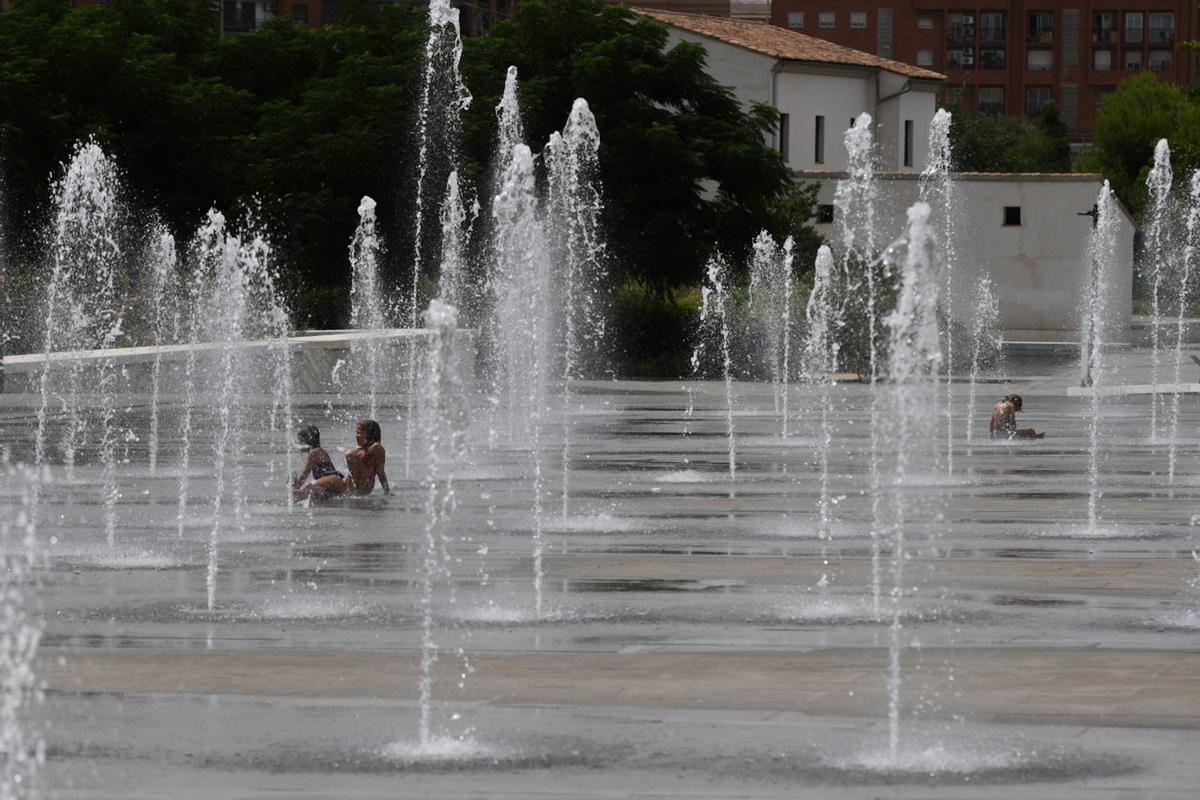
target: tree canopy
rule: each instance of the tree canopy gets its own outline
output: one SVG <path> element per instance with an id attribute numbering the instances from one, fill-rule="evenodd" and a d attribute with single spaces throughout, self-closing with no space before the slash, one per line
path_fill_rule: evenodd
<path id="1" fill-rule="evenodd" d="M 411 200 L 416 148 L 412 136 L 427 12 L 373 0 L 348 3 L 343 23 L 312 30 L 279 18 L 250 33 L 220 39 L 209 0 L 110 0 L 109 4 L 69 8 L 58 0 L 16 0 L 13 10 L 0 16 L 0 163 L 5 164 L 10 223 L 27 252 L 34 252 L 48 209 L 48 182 L 77 140 L 93 135 L 122 165 L 133 202 L 156 210 L 177 235 L 190 235 L 209 206 L 235 216 L 257 207 L 281 254 L 285 281 L 299 292 L 301 323 L 338 324 L 347 279 L 346 252 L 360 196 L 373 195 L 397 229 Z M 706 72 L 703 49 L 691 43 L 668 48 L 665 26 L 598 0 L 564 0 L 549 7 L 529 3 L 484 38 L 465 42 L 464 74 L 476 98 L 465 121 L 463 174 L 481 181 L 494 145 L 494 107 L 510 63 L 520 70 L 522 108 L 531 145 L 535 151 L 565 122 L 575 96 L 587 97 L 600 126 L 609 231 L 621 277 L 634 276 L 657 288 L 695 282 L 713 245 L 736 253 L 765 225 L 776 233 L 807 232 L 808 196 L 798 192 L 790 172 L 763 137 L 778 122 L 773 109 L 746 110 Z M 408 265 L 399 245 L 391 252 L 394 273 Z M 390 230 L 389 241 L 404 243 L 402 231 Z"/>
<path id="2" fill-rule="evenodd" d="M 970 172 L 1071 172 L 1071 156 L 1065 121 L 1054 103 L 1045 103 L 1033 120 L 1006 116 L 984 114 L 972 115 L 960 107 L 952 109 L 951 140 L 956 170 Z"/>

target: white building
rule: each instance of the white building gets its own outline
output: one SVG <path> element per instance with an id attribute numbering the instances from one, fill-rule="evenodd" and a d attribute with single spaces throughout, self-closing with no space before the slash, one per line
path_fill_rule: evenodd
<path id="1" fill-rule="evenodd" d="M 789 165 L 798 170 L 845 170 L 846 162 L 841 133 L 864 111 L 873 117 L 883 170 L 919 171 L 925 160 L 929 124 L 936 110 L 936 92 L 946 79 L 942 74 L 880 57 L 772 25 L 741 20 L 638 8 L 633 11 L 669 25 L 671 45 L 681 41 L 697 42 L 706 48 L 708 72 L 720 83 L 730 87 L 745 108 L 756 102 L 773 106 L 781 112 L 780 132 L 772 144 L 780 149 Z"/>
<path id="2" fill-rule="evenodd" d="M 1103 176 L 1096 174 L 1006 174 L 958 173 L 953 181 L 957 232 L 954 243 L 952 317 L 967 326 L 974 315 L 974 291 L 983 276 L 990 276 L 996 290 L 1004 339 L 1009 342 L 1077 342 L 1085 287 L 1090 277 L 1087 249 L 1093 219 L 1081 215 L 1090 210 L 1103 186 Z M 1134 222 L 1123 207 L 1118 220 L 1118 257 L 1107 287 L 1108 333 L 1113 342 L 1128 343 L 1132 304 Z M 918 199 L 919 176 L 908 173 L 878 173 L 880 188 L 876 217 L 879 222 L 881 244 L 903 232 L 907 208 Z M 833 199 L 840 173 L 811 172 L 799 175 L 800 179 L 819 183 L 817 230 L 831 242 L 838 240 Z"/>

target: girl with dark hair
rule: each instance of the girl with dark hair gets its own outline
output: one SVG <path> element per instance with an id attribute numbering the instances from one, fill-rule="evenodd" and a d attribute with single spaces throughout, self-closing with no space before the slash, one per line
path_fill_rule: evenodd
<path id="1" fill-rule="evenodd" d="M 312 426 L 306 426 L 297 433 L 297 440 L 309 448 L 307 459 L 302 471 L 295 479 L 293 488 L 300 499 L 310 496 L 323 496 L 329 492 L 328 482 L 324 485 L 320 484 L 323 479 L 332 478 L 341 481 L 343 476 L 335 467 L 331 458 L 321 445 L 319 428 Z M 303 485 L 311 474 L 314 483 L 307 486 Z"/>
<path id="2" fill-rule="evenodd" d="M 385 468 L 386 452 L 381 442 L 381 431 L 378 422 L 369 419 L 360 421 L 356 428 L 356 448 L 346 453 L 346 462 L 350 473 L 346 483 L 347 487 L 346 491 L 358 495 L 369 495 L 373 489 L 377 477 L 385 495 L 390 494 L 390 488 Z"/>
<path id="3" fill-rule="evenodd" d="M 1044 438 L 1045 432 L 1039 433 L 1032 428 L 1018 429 L 1016 425 L 1016 414 L 1022 410 L 1023 404 L 1021 396 L 1016 394 L 1012 394 L 1005 397 L 994 406 L 989 425 L 989 433 L 992 438 L 1023 439 L 1036 439 Z"/>

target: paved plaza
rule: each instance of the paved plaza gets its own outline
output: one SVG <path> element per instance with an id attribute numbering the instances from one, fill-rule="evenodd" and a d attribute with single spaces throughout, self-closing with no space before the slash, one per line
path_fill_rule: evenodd
<path id="1" fill-rule="evenodd" d="M 1195 393 L 1182 395 L 1175 484 L 1167 483 L 1168 442 L 1150 440 L 1152 396 L 1135 388 L 1103 398 L 1100 525 L 1087 525 L 1088 398 L 1074 391 L 1079 369 L 1067 360 L 1011 359 L 1004 379 L 980 385 L 970 443 L 966 431 L 967 383 L 954 385 L 954 464 L 909 477 L 913 502 L 902 606 L 901 758 L 887 761 L 890 596 L 872 594 L 871 502 L 866 453 L 871 387 L 850 382 L 835 387 L 831 483 L 837 501 L 829 540 L 819 537 L 812 395 L 793 388 L 791 435 L 783 439 L 768 384 L 736 384 L 737 481 L 728 481 L 723 385 L 599 381 L 582 384 L 572 413 L 568 505 L 561 503 L 562 418 L 555 416 L 543 429 L 543 605 L 534 609 L 533 458 L 521 444 L 490 436 L 478 399 L 468 459 L 458 472 L 449 577 L 435 586 L 433 729 L 442 740 L 437 753 L 417 750 L 424 497 L 416 459 L 406 481 L 402 399 L 380 414 L 395 495 L 289 512 L 280 489 L 287 477 L 282 454 L 264 429 L 247 448 L 245 515 L 222 517 L 215 609 L 206 605 L 211 473 L 194 459 L 184 536 L 177 536 L 178 443 L 166 441 L 153 476 L 144 454 L 145 397 L 130 398 L 115 546 L 105 543 L 98 471 L 85 453 L 73 481 L 44 492 L 38 535 L 47 565 L 38 596 L 47 623 L 35 668 L 47 690 L 39 715 L 47 746 L 43 794 L 64 798 L 672 797 L 1193 798 L 1200 780 L 1200 544 L 1192 515 L 1200 513 L 1200 405 Z M 1009 390 L 1025 396 L 1022 424 L 1048 431 L 1044 441 L 1009 444 L 986 439 L 989 405 Z M 296 406 L 299 418 L 320 425 L 331 452 L 351 443 L 354 407 L 326 396 L 305 395 Z M 32 395 L 0 394 L 0 439 L 20 459 L 31 454 Z M 1146 350 L 1111 353 L 1109 383 L 1133 387 L 1150 383 Z M 684 435 L 689 385 L 697 411 Z M 1200 380 L 1189 358 L 1182 383 Z"/>

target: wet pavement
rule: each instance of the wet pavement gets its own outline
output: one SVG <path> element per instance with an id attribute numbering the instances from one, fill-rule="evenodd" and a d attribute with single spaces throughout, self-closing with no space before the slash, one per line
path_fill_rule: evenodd
<path id="1" fill-rule="evenodd" d="M 61 798 L 357 797 L 1194 797 L 1200 774 L 1200 563 L 1193 556 L 1200 489 L 1200 396 L 1183 395 L 1176 484 L 1166 483 L 1168 443 L 1149 439 L 1151 396 L 1139 392 L 1105 398 L 1099 527 L 1087 526 L 1087 398 L 1069 392 L 1079 372 L 1067 362 L 1010 363 L 1011 382 L 981 385 L 971 444 L 963 421 L 955 432 L 954 467 L 914 475 L 903 618 L 901 758 L 887 763 L 888 596 L 873 597 L 867 443 L 871 387 L 841 383 L 833 393 L 837 435 L 831 463 L 836 502 L 831 540 L 819 537 L 813 427 L 803 388 L 793 390 L 791 436 L 781 439 L 769 385 L 736 385 L 737 482 L 728 482 L 722 386 L 695 383 L 696 413 L 684 437 L 684 383 L 593 382 L 582 386 L 573 412 L 568 504 L 561 502 L 561 417 L 544 426 L 543 607 L 534 608 L 532 456 L 520 443 L 489 436 L 484 405 L 477 402 L 468 461 L 458 471 L 448 579 L 438 583 L 433 601 L 440 654 L 433 681 L 435 749 L 416 749 L 424 500 L 418 462 L 405 480 L 401 398 L 380 415 L 395 495 L 288 511 L 283 490 L 288 469 L 264 422 L 254 429 L 240 471 L 245 513 L 222 506 L 215 608 L 206 608 L 212 434 L 193 440 L 183 535 L 177 533 L 180 442 L 165 442 L 154 476 L 148 470 L 145 396 L 126 398 L 116 545 L 105 543 L 99 467 L 85 448 L 73 477 L 44 490 L 38 531 L 45 564 L 37 596 L 47 622 L 36 669 L 47 690 L 35 728 L 47 741 L 42 793 Z M 1026 398 L 1021 423 L 1049 431 L 1042 442 L 994 443 L 984 437 L 990 403 L 1009 390 Z M 320 426 L 327 445 L 349 445 L 356 408 L 334 397 L 300 397 L 297 415 Z M 33 397 L 0 394 L 0 439 L 19 461 L 32 453 Z M 1129 385 L 1146 384 L 1144 350 L 1113 353 L 1114 375 Z M 965 411 L 968 386 L 955 385 L 955 412 Z"/>

